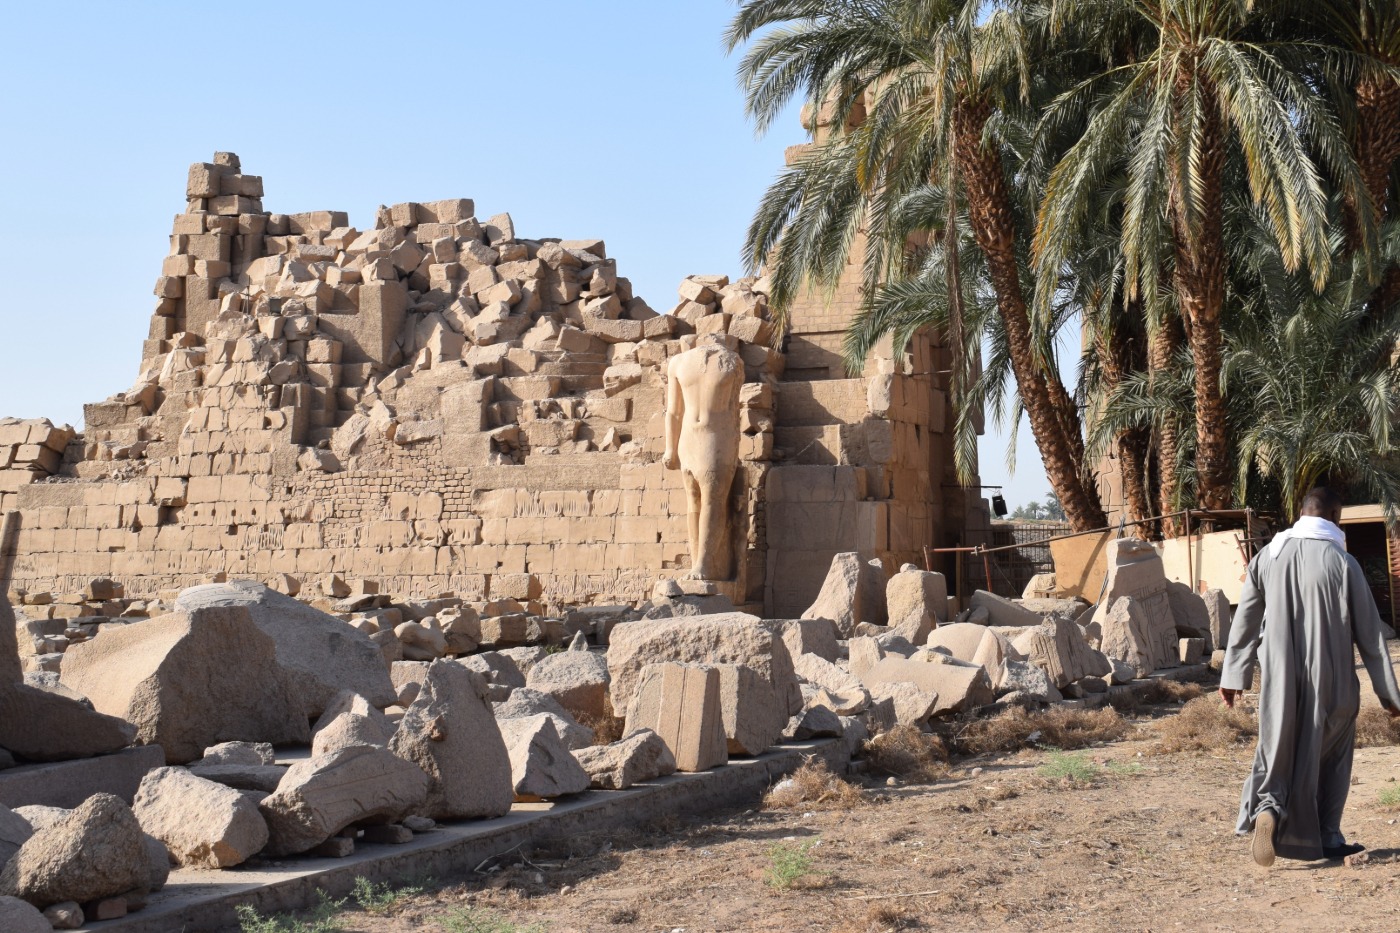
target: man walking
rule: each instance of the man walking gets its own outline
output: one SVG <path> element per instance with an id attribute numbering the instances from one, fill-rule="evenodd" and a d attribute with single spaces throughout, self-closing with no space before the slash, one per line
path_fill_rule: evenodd
<path id="1" fill-rule="evenodd" d="M 1228 707 L 1251 682 L 1256 657 L 1261 673 L 1258 744 L 1251 772 L 1244 785 L 1237 832 L 1253 831 L 1252 856 L 1260 866 L 1271 866 L 1276 855 L 1294 859 L 1340 858 L 1364 850 L 1364 846 L 1347 843 L 1339 827 L 1350 784 L 1359 693 L 1352 645 L 1358 649 L 1376 693 L 1391 716 L 1400 716 L 1400 693 L 1388 655 L 1384 626 L 1358 561 L 1345 552 L 1345 538 L 1339 526 L 1343 501 L 1334 491 L 1319 487 L 1307 493 L 1298 523 L 1280 534 L 1250 563 L 1229 636 L 1219 692 Z"/>

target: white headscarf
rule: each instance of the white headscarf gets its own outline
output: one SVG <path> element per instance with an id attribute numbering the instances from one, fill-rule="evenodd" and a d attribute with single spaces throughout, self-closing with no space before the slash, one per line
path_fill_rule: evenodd
<path id="1" fill-rule="evenodd" d="M 1300 516 L 1292 528 L 1283 531 L 1274 536 L 1269 546 L 1271 557 L 1276 558 L 1287 540 L 1294 539 L 1309 539 L 1329 541 L 1343 551 L 1347 551 L 1345 535 L 1340 527 L 1329 520 L 1318 516 Z"/>

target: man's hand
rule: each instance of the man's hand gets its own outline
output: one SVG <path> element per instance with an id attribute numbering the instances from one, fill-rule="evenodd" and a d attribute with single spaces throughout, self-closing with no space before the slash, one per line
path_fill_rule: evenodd
<path id="1" fill-rule="evenodd" d="M 1233 708 L 1236 700 L 1241 691 L 1237 689 L 1233 689 L 1221 687 L 1219 691 L 1220 696 L 1224 704 L 1228 708 Z"/>

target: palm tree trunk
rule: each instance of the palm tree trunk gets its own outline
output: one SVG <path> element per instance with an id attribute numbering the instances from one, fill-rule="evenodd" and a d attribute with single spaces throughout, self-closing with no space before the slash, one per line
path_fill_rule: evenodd
<path id="1" fill-rule="evenodd" d="M 1396 162 L 1400 159 L 1400 84 L 1367 75 L 1360 80 L 1356 88 L 1357 126 L 1355 142 L 1355 154 L 1362 179 L 1368 192 L 1372 221 L 1378 224 L 1386 218 L 1391 174 Z M 1381 280 L 1368 302 L 1368 312 L 1373 319 L 1400 299 L 1400 267 L 1391 265 L 1381 271 Z M 1353 252 L 1362 246 L 1357 205 L 1349 198 L 1343 206 L 1349 247 Z"/>
<path id="2" fill-rule="evenodd" d="M 1354 144 L 1356 161 L 1370 201 L 1368 206 L 1373 224 L 1378 224 L 1384 217 L 1391 172 L 1400 154 L 1400 84 L 1367 74 L 1357 83 L 1356 90 L 1357 123 Z M 1361 247 L 1360 207 L 1353 198 L 1346 198 L 1344 210 L 1349 250 L 1355 251 Z"/>
<path id="3" fill-rule="evenodd" d="M 1205 96 L 1197 164 L 1194 205 L 1188 204 L 1181 178 L 1172 177 L 1170 204 L 1175 261 L 1174 282 L 1181 314 L 1184 320 L 1195 367 L 1197 502 L 1206 509 L 1230 509 L 1233 495 L 1230 471 L 1230 434 L 1220 382 L 1223 348 L 1221 321 L 1225 288 L 1225 252 L 1223 240 L 1223 200 L 1222 181 L 1226 158 L 1226 137 L 1213 91 Z"/>
<path id="4" fill-rule="evenodd" d="M 1094 327 L 1094 341 L 1102 372 L 1102 392 L 1104 396 L 1111 394 L 1130 373 L 1141 370 L 1146 363 L 1138 328 L 1144 316 L 1140 298 L 1129 299 L 1121 317 L 1100 327 Z M 1124 508 L 1128 521 L 1140 526 L 1139 533 L 1145 535 L 1151 531 L 1143 523 L 1152 515 L 1147 480 L 1147 469 L 1150 440 L 1149 432 L 1143 428 L 1129 428 L 1118 432 L 1114 441 Z"/>
<path id="5" fill-rule="evenodd" d="M 1179 437 L 1175 420 L 1169 417 L 1163 419 L 1156 427 L 1156 455 L 1158 484 L 1158 515 L 1168 515 L 1177 510 L 1180 486 L 1177 465 L 1179 450 Z M 1154 385 L 1169 368 L 1181 338 L 1175 321 L 1164 320 L 1149 340 L 1148 359 L 1149 377 Z M 1180 523 L 1175 519 L 1163 520 L 1161 528 L 1163 537 L 1174 537 L 1180 534 Z"/>
<path id="6" fill-rule="evenodd" d="M 983 129 L 992 108 L 984 101 L 963 99 L 955 105 L 953 113 L 954 154 L 967 197 L 974 238 L 986 258 L 1000 314 L 1007 336 L 1012 368 L 1017 380 L 1020 399 L 1029 421 L 1052 488 L 1074 530 L 1086 530 L 1107 524 L 1095 485 L 1085 480 L 1083 440 L 1077 408 L 1057 374 L 1051 374 L 1036 363 L 1028 308 L 1021 282 L 1015 247 L 1015 218 L 999 152 L 982 145 Z"/>

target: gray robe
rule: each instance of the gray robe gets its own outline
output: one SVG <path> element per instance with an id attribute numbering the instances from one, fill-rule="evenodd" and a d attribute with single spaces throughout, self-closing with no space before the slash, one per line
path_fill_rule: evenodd
<path id="1" fill-rule="evenodd" d="M 1243 790 L 1237 831 L 1248 832 L 1262 809 L 1274 809 L 1280 817 L 1274 846 L 1281 857 L 1309 860 L 1323 858 L 1322 848 L 1343 845 L 1340 823 L 1350 784 L 1359 693 L 1352 645 L 1358 648 L 1378 697 L 1400 709 L 1400 694 L 1388 655 L 1383 624 L 1359 563 L 1343 550 L 1324 540 L 1290 539 L 1274 557 L 1267 548 L 1251 562 L 1230 631 L 1220 687 L 1247 690 L 1257 656 L 1261 672 L 1258 745 L 1253 766 Z"/>

